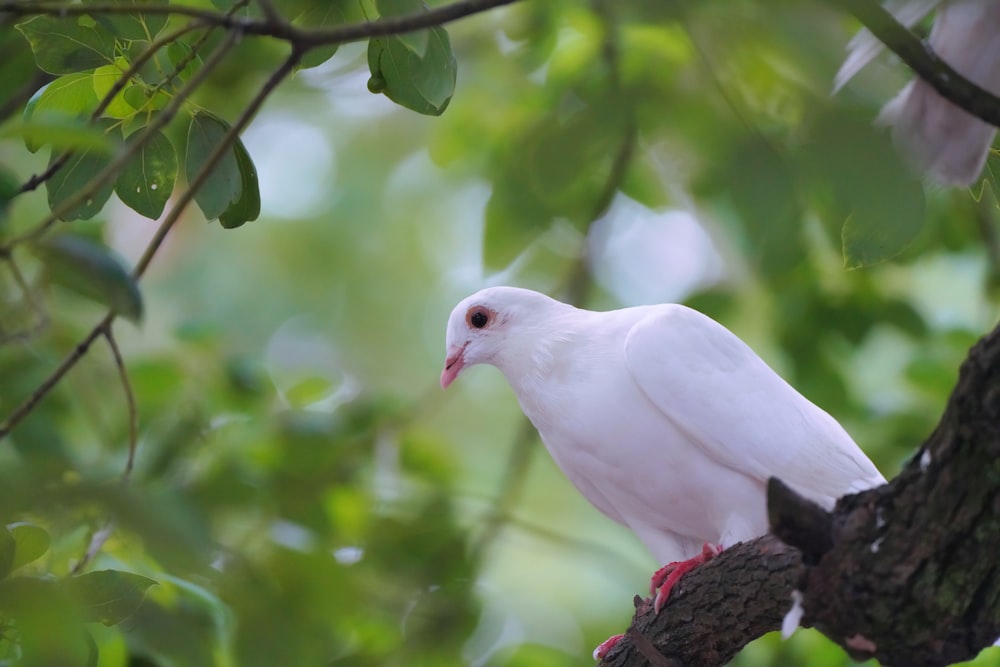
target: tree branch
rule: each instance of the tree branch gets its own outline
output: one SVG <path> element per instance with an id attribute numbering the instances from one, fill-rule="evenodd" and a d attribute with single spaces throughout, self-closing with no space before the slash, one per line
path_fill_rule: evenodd
<path id="1" fill-rule="evenodd" d="M 806 551 L 805 563 L 797 550 L 772 535 L 732 547 L 683 578 L 658 617 L 647 601 L 640 601 L 631 627 L 677 665 L 720 665 L 753 639 L 778 628 L 792 604 L 792 590 L 800 590 L 804 612 L 801 625 L 816 627 L 858 660 L 875 658 L 883 664 L 934 667 L 970 659 L 1000 636 L 1000 570 L 995 559 L 1000 543 L 1000 401 L 1000 325 L 971 350 L 938 426 L 901 474 L 887 485 L 841 499 L 831 516 L 776 483 L 771 485 L 769 499 L 774 531 Z M 602 664 L 629 667 L 651 664 L 627 634 Z"/>
<path id="2" fill-rule="evenodd" d="M 935 54 L 931 48 L 900 23 L 875 0 L 826 0 L 831 4 L 851 14 L 866 28 L 940 95 L 960 108 L 988 123 L 1000 127 L 1000 98 L 968 80 Z"/>
<path id="3" fill-rule="evenodd" d="M 513 3 L 519 0 L 463 0 L 417 13 L 318 29 L 299 28 L 284 21 L 261 20 L 242 18 L 189 6 L 166 4 L 120 4 L 96 2 L 83 5 L 71 5 L 49 2 L 23 2 L 4 0 L 0 2 L 0 12 L 16 16 L 50 15 L 62 17 L 95 14 L 167 14 L 182 15 L 201 20 L 206 24 L 237 31 L 246 35 L 271 37 L 285 41 L 304 51 L 321 46 L 405 33 L 446 24 L 462 18 Z"/>
<path id="4" fill-rule="evenodd" d="M 202 167 L 160 225 L 133 271 L 133 276 L 138 280 L 144 273 L 166 236 L 223 155 L 255 115 L 266 98 L 272 93 L 279 83 L 293 71 L 300 57 L 298 52 L 294 52 L 268 79 L 206 160 Z M 114 319 L 114 314 L 109 312 L 62 363 L 32 394 L 25 402 L 18 406 L 0 427 L 0 439 L 6 436 L 58 383 L 65 374 L 82 358 L 96 338 L 101 335 Z M 219 45 L 213 55 L 226 51 L 232 39 Z M 205 71 L 211 57 L 199 72 Z"/>

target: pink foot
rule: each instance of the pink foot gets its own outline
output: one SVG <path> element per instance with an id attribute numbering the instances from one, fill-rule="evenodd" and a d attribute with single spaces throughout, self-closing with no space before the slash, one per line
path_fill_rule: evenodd
<path id="1" fill-rule="evenodd" d="M 593 657 L 595 661 L 603 660 L 617 643 L 626 635 L 620 633 L 619 635 L 615 635 L 602 642 L 593 652 Z"/>
<path id="2" fill-rule="evenodd" d="M 658 614 L 668 598 L 673 587 L 681 578 L 685 574 L 719 554 L 723 549 L 721 545 L 716 546 L 705 543 L 701 553 L 687 560 L 670 563 L 662 567 L 652 576 L 650 592 L 655 593 L 654 606 L 654 611 Z"/>

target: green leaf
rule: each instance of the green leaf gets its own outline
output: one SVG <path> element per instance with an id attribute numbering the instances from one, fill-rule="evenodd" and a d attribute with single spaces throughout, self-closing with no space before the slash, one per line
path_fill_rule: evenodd
<path id="1" fill-rule="evenodd" d="M 11 569 L 14 570 L 39 558 L 47 552 L 51 544 L 51 538 L 48 532 L 39 526 L 25 522 L 19 522 L 6 526 L 16 543 L 16 548 L 13 563 Z"/>
<path id="2" fill-rule="evenodd" d="M 108 65 L 97 68 L 93 73 L 92 82 L 93 90 L 99 100 L 103 100 L 116 85 L 130 64 L 120 57 L 114 65 Z M 136 114 L 136 108 L 125 99 L 123 86 L 114 96 L 103 112 L 103 116 L 118 119 L 128 118 Z"/>
<path id="3" fill-rule="evenodd" d="M 16 26 L 29 42 L 39 69 L 54 74 L 67 74 L 96 68 L 114 62 L 115 52 L 114 36 L 105 28 L 86 17 L 68 17 L 59 19 L 46 16 L 37 16 L 21 23 Z"/>
<path id="4" fill-rule="evenodd" d="M 136 324 L 141 321 L 143 314 L 143 302 L 138 286 L 120 258 L 105 246 L 79 236 L 65 234 L 52 237 L 41 242 L 36 247 L 36 251 L 52 281 L 78 293 L 85 297 L 103 304 L 119 315 Z"/>
<path id="5" fill-rule="evenodd" d="M 110 162 L 110 157 L 93 150 L 73 153 L 67 161 L 46 183 L 49 207 L 54 213 L 87 185 L 95 175 L 104 169 Z M 88 219 L 100 212 L 112 193 L 113 185 L 109 183 L 101 187 L 82 203 L 68 210 L 59 212 L 59 218 L 66 221 L 81 219 Z M 60 156 L 54 151 L 49 162 L 50 166 Z"/>
<path id="6" fill-rule="evenodd" d="M 372 79 L 369 83 L 370 90 L 384 94 L 399 105 L 426 115 L 440 115 L 447 107 L 454 91 L 457 72 L 457 65 L 451 50 L 448 34 L 443 28 L 437 27 L 419 32 L 427 35 L 425 48 L 421 36 L 416 34 L 371 39 L 369 43 L 368 60 Z M 402 3 L 394 1 L 391 8 L 397 9 Z M 404 3 L 415 9 L 424 8 L 411 3 Z"/>
<path id="7" fill-rule="evenodd" d="M 25 107 L 23 121 L 28 124 L 45 116 L 68 116 L 75 118 L 89 115 L 96 107 L 99 101 L 95 93 L 91 73 L 75 73 L 60 77 L 39 89 L 29 100 Z M 25 136 L 26 147 L 34 154 L 43 144 L 30 137 Z"/>
<path id="8" fill-rule="evenodd" d="M 240 167 L 237 152 L 230 147 L 223 154 L 199 190 L 195 193 L 195 201 L 207 219 L 212 220 L 218 218 L 239 202 L 243 196 L 243 172 Z M 193 182 L 204 164 L 230 128 L 228 124 L 214 115 L 207 112 L 198 112 L 192 116 L 187 138 L 187 151 L 185 163 L 186 176 L 189 183 Z"/>
<path id="9" fill-rule="evenodd" d="M 801 150 L 801 173 L 812 189 L 814 198 L 827 198 L 816 209 L 828 212 L 824 215 L 829 231 L 839 236 L 846 268 L 851 269 L 873 265 L 897 256 L 917 237 L 923 225 L 925 214 L 925 201 L 922 187 L 893 145 L 885 129 L 872 127 L 868 118 L 853 118 L 843 113 L 831 113 L 818 119 L 808 133 L 813 137 Z"/>
<path id="10" fill-rule="evenodd" d="M 33 56 L 30 50 L 25 48 L 24 38 L 18 33 L 5 27 L 0 32 L 0 100 L 8 100 L 12 99 L 39 74 L 36 68 Z M 1 122 L 18 110 L 16 105 L 6 105 L 8 116 L 0 117 Z"/>
<path id="11" fill-rule="evenodd" d="M 12 535 L 6 528 L 0 527 L 0 580 L 6 578 L 12 570 L 16 554 L 16 543 Z"/>
<path id="12" fill-rule="evenodd" d="M 136 612 L 143 601 L 147 590 L 158 583 L 154 580 L 137 574 L 113 570 L 104 570 L 85 574 L 68 579 L 64 584 L 67 590 L 83 609 L 85 620 L 111 626 L 120 623 Z"/>
<path id="13" fill-rule="evenodd" d="M 376 7 L 381 17 L 412 15 L 422 11 L 426 11 L 427 7 L 423 0 L 376 0 Z M 400 42 L 417 56 L 422 57 L 426 54 L 429 43 L 430 34 L 426 29 L 398 35 Z"/>
<path id="14" fill-rule="evenodd" d="M 138 151 L 120 173 L 114 185 L 114 190 L 122 202 L 143 216 L 154 219 L 160 216 L 173 190 L 178 169 L 178 164 L 175 150 L 168 138 L 161 132 L 156 132 Z M 143 132 L 132 134 L 131 140 L 137 139 Z"/>
<path id="15" fill-rule="evenodd" d="M 220 217 L 220 222 L 224 228 L 236 228 L 249 221 L 255 220 L 259 216 L 261 203 L 258 178 L 255 166 L 241 139 L 237 138 L 233 145 L 241 178 L 241 197 L 227 209 Z"/>
<path id="16" fill-rule="evenodd" d="M 115 145 L 102 127 L 89 124 L 85 118 L 48 114 L 37 114 L 29 121 L 15 121 L 5 124 L 0 132 L 0 137 L 20 137 L 29 148 L 36 150 L 41 146 L 49 144 L 55 149 L 67 149 L 89 151 L 99 154 L 109 154 Z"/>
<path id="17" fill-rule="evenodd" d="M 359 3 L 348 0 L 308 0 L 295 4 L 300 5 L 299 9 L 300 13 L 293 18 L 293 25 L 312 29 L 345 24 L 350 22 L 363 20 L 364 16 L 358 11 Z M 304 55 L 299 64 L 300 68 L 304 69 L 317 66 L 332 57 L 337 51 L 339 44 L 332 44 L 311 49 Z"/>
<path id="18" fill-rule="evenodd" d="M 740 217 L 757 268 L 766 276 L 776 278 L 785 275 L 807 259 L 800 232 L 802 213 L 798 204 L 795 173 L 777 147 L 779 142 L 770 143 L 765 137 L 755 135 L 735 145 L 727 160 L 725 175 L 719 180 L 727 191 Z"/>
<path id="19" fill-rule="evenodd" d="M 166 14 L 95 14 L 95 20 L 116 36 L 128 40 L 144 40 L 149 41 L 157 35 L 167 23 L 168 18 Z M 112 0 L 113 4 L 121 6 L 134 5 L 166 5 L 169 0 Z"/>
<path id="20" fill-rule="evenodd" d="M 178 40 L 170 44 L 167 48 L 167 55 L 172 67 L 176 68 L 180 67 L 178 72 L 178 76 L 182 81 L 186 81 L 202 66 L 202 58 L 195 53 L 193 53 L 191 47 L 185 42 Z"/>
<path id="21" fill-rule="evenodd" d="M 495 270 L 505 268 L 525 250 L 527 246 L 550 226 L 552 218 L 544 204 L 535 196 L 525 196 L 520 179 L 512 176 L 495 181 L 493 191 L 487 203 L 485 214 L 485 224 L 483 244 L 483 260 L 488 269 Z"/>

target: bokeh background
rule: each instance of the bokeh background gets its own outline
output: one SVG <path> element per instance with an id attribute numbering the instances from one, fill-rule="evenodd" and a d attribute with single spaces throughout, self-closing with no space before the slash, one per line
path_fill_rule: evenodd
<path id="1" fill-rule="evenodd" d="M 596 309 L 675 300 L 699 308 L 735 331 L 798 389 L 838 418 L 889 478 L 934 428 L 968 347 L 997 321 L 997 203 L 990 175 L 970 191 L 921 186 L 870 120 L 907 79 L 906 69 L 884 54 L 835 98 L 830 83 L 857 24 L 822 3 L 690 2 L 585 4 L 556 0 L 495 10 L 448 26 L 460 72 L 453 100 L 441 117 L 420 116 L 368 91 L 366 43 L 345 45 L 325 64 L 299 72 L 279 88 L 242 137 L 260 173 L 262 217 L 229 231 L 189 208 L 141 283 L 147 313 L 143 325 L 115 324 L 138 405 L 140 433 L 135 476 L 126 488 L 116 484 L 127 454 L 128 420 L 117 371 L 101 343 L 0 447 L 0 514 L 5 522 L 29 520 L 48 529 L 53 546 L 26 574 L 65 577 L 109 516 L 115 530 L 88 568 L 136 571 L 157 581 L 136 614 L 113 628 L 89 623 L 102 666 L 143 665 L 559 666 L 589 664 L 592 647 L 625 628 L 656 564 L 629 532 L 604 518 L 574 491 L 524 424 L 512 392 L 493 368 L 470 369 L 445 393 L 438 387 L 448 312 L 460 298 L 487 285 L 512 284 L 575 298 Z M 45 282 L 28 257 L 24 262 L 50 321 L 40 334 L 0 346 L 0 409 L 6 414 L 39 383 L 103 314 L 102 307 Z M 247 38 L 196 99 L 223 118 L 234 118 L 287 50 L 276 40 Z M 789 642 L 770 635 L 748 646 L 733 664 L 835 666 L 853 664 L 819 633 L 801 629 Z M 71 223 L 135 262 L 156 226 L 113 199 L 94 221 Z M 45 168 L 46 154 L 29 155 L 17 137 L 0 140 L 0 161 L 23 179 Z M 9 276 L 3 276 L 4 329 L 18 328 L 35 317 Z M 41 190 L 14 201 L 7 230 L 29 227 L 46 212 Z M 866 237 L 866 259 L 848 253 L 845 266 L 843 227 L 850 220 Z M 0 664 L 19 664 L 16 643 L 0 624 Z M 975 664 L 1000 666 L 1000 650 L 988 649 Z"/>

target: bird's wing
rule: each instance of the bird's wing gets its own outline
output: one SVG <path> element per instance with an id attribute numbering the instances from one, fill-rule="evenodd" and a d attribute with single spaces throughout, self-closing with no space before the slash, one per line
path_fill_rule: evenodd
<path id="1" fill-rule="evenodd" d="M 838 91 L 884 49 L 884 45 L 868 29 L 862 29 L 851 39 L 847 47 L 849 53 L 835 77 L 834 94 Z M 891 13 L 900 23 L 907 27 L 911 27 L 933 10 L 940 0 L 890 0 L 884 3 L 884 9 Z"/>
<path id="2" fill-rule="evenodd" d="M 805 495 L 827 504 L 844 494 L 884 483 L 884 479 L 839 423 L 792 388 L 734 334 L 705 315 L 681 305 L 663 305 L 633 325 L 625 340 L 625 361 L 634 380 L 656 408 L 719 463 L 763 481 L 775 475 Z"/>

